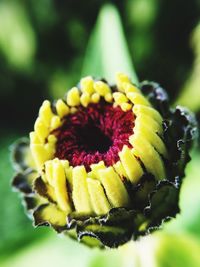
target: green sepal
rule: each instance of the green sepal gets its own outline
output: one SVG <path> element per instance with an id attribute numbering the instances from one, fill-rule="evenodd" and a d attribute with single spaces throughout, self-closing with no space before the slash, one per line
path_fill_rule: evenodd
<path id="1" fill-rule="evenodd" d="M 28 212 L 32 212 L 38 205 L 39 203 L 37 202 L 39 202 L 37 197 L 33 194 L 33 195 L 28 196 L 24 196 L 23 201 L 23 203 L 25 207 Z"/>
<path id="2" fill-rule="evenodd" d="M 184 172 L 186 164 L 190 161 L 190 157 L 189 152 L 192 146 L 194 140 L 196 139 L 198 131 L 197 130 L 197 123 L 195 118 L 193 114 L 185 108 L 178 106 L 176 109 L 172 110 L 169 117 L 164 122 L 164 136 L 165 142 L 168 148 L 170 159 L 167 163 L 168 179 L 173 181 L 178 178 L 180 183 L 185 174 Z"/>
<path id="3" fill-rule="evenodd" d="M 41 177 L 38 177 L 34 182 L 34 191 L 38 193 L 38 194 L 46 199 L 50 202 L 55 203 L 55 202 L 52 198 L 48 193 L 47 184 L 43 181 Z"/>
<path id="4" fill-rule="evenodd" d="M 131 231 L 125 228 L 120 227 L 108 226 L 103 226 L 105 225 L 100 226 L 99 224 L 92 224 L 85 227 L 78 226 L 77 229 L 77 237 L 80 242 L 85 237 L 95 238 L 101 242 L 101 245 L 112 248 L 117 248 L 118 246 L 123 244 L 127 242 L 131 239 L 132 233 Z"/>
<path id="5" fill-rule="evenodd" d="M 159 182 L 158 183 L 155 190 L 150 194 L 149 199 L 149 205 L 144 209 L 144 213 L 148 220 L 150 222 L 149 227 L 157 227 L 161 225 L 163 221 L 163 219 L 171 217 L 175 217 L 176 215 L 179 211 L 179 207 L 178 205 L 179 201 L 179 197 L 180 185 L 177 183 L 173 183 L 166 180 L 163 180 Z"/>
<path id="6" fill-rule="evenodd" d="M 63 218 L 65 222 L 66 217 L 56 206 L 56 205 L 48 203 L 45 203 L 40 205 L 35 209 L 34 209 L 32 214 L 34 221 L 34 226 L 36 227 L 43 226 L 47 226 L 51 227 L 58 233 L 60 233 L 66 230 L 67 230 L 67 228 L 66 223 L 60 223 L 60 217 L 57 221 L 57 216 L 56 212 L 59 213 L 59 217 L 61 213 L 62 219 L 63 221 Z M 52 213 L 48 216 L 44 216 L 43 213 L 48 209 L 52 207 L 54 209 Z M 50 220 L 51 215 L 54 221 L 54 223 L 51 218 Z"/>
<path id="7" fill-rule="evenodd" d="M 131 187 L 129 195 L 131 196 L 132 206 L 135 210 L 140 210 L 138 211 L 143 212 L 144 208 L 148 205 L 150 193 L 156 189 L 156 184 L 157 182 L 155 178 L 152 174 L 148 173 L 145 173 L 140 179 L 139 183 Z"/>
<path id="8" fill-rule="evenodd" d="M 77 235 L 78 240 L 84 243 L 88 243 L 88 240 L 95 238 L 101 242 L 101 246 L 107 246 L 105 247 L 115 248 L 129 241 L 132 237 L 135 238 L 138 234 L 138 229 L 142 222 L 144 221 L 140 219 L 142 218 L 144 219 L 142 215 L 133 210 L 129 210 L 125 208 L 112 208 L 106 215 L 95 217 L 82 216 L 82 219 L 79 213 L 70 214 L 67 219 L 67 223 L 68 229 L 76 229 Z M 90 237 L 90 239 L 85 239 L 85 237 Z"/>
<path id="9" fill-rule="evenodd" d="M 32 194 L 33 193 L 32 186 L 34 174 L 38 175 L 37 174 L 36 172 L 30 169 L 26 169 L 26 170 L 22 172 L 15 175 L 12 182 L 12 186 L 18 191 L 26 195 Z"/>
<path id="10" fill-rule="evenodd" d="M 27 165 L 26 158 L 27 153 L 29 153 L 30 149 L 30 143 L 28 138 L 24 137 L 22 138 L 21 138 L 11 145 L 10 150 L 11 148 L 11 157 L 13 168 L 14 168 L 16 172 L 22 172 L 28 168 L 30 168 L 31 167 Z"/>
<path id="11" fill-rule="evenodd" d="M 164 118 L 168 116 L 170 111 L 169 106 L 169 100 L 168 96 L 166 92 L 158 83 L 149 81 L 144 81 L 140 83 L 140 88 L 142 92 L 151 103 L 154 107 L 155 109 L 159 111 Z"/>

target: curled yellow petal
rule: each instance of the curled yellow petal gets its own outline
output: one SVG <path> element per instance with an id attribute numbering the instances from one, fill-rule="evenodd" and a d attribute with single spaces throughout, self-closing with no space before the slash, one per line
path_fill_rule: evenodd
<path id="1" fill-rule="evenodd" d="M 107 94 L 111 92 L 111 90 L 109 86 L 105 83 L 102 81 L 98 81 L 94 83 L 94 87 L 95 91 L 96 92 L 101 96 L 105 96 Z"/>
<path id="2" fill-rule="evenodd" d="M 126 189 L 118 174 L 116 173 L 112 167 L 107 167 L 109 168 L 102 169 L 98 171 L 98 175 L 103 186 L 106 192 L 107 198 L 108 196 L 109 201 L 113 206 L 114 207 L 127 207 L 129 204 L 129 197 Z"/>
<path id="3" fill-rule="evenodd" d="M 123 111 L 125 112 L 132 109 L 132 105 L 129 103 L 122 103 L 120 106 Z"/>
<path id="4" fill-rule="evenodd" d="M 135 105 L 138 104 L 142 105 L 151 106 L 151 105 L 147 99 L 141 94 L 139 93 L 130 92 L 126 94 L 127 98 Z"/>
<path id="5" fill-rule="evenodd" d="M 116 74 L 116 82 L 117 86 L 120 91 L 124 92 L 124 86 L 122 86 L 126 83 L 130 83 L 130 79 L 129 78 L 126 74 L 119 72 Z"/>
<path id="6" fill-rule="evenodd" d="M 92 172 L 91 170 L 90 175 L 92 178 L 98 179 L 99 178 L 98 175 L 98 171 L 102 169 L 105 169 L 106 168 L 104 162 L 102 161 L 98 162 L 100 163 L 95 164 L 91 164 L 91 168 Z"/>
<path id="7" fill-rule="evenodd" d="M 140 179 L 143 174 L 143 170 L 140 164 L 131 151 L 127 146 L 124 146 L 121 152 L 119 152 L 119 156 L 122 164 L 127 175 L 126 175 L 129 180 L 133 183 L 137 183 L 139 179 Z"/>
<path id="8" fill-rule="evenodd" d="M 139 115 L 140 114 L 149 116 L 160 124 L 162 124 L 163 120 L 162 117 L 159 112 L 155 109 L 151 107 L 143 105 L 134 105 L 133 109 L 133 113 L 137 115 Z"/>
<path id="9" fill-rule="evenodd" d="M 141 125 L 142 128 L 143 126 L 143 125 L 148 127 L 149 126 L 150 126 L 153 132 L 158 133 L 161 137 L 163 133 L 163 129 L 162 124 L 160 124 L 150 116 L 148 115 L 139 114 L 139 116 L 138 114 L 135 120 L 135 125 Z"/>
<path id="10" fill-rule="evenodd" d="M 73 87 L 67 94 L 67 103 L 68 105 L 73 107 L 74 106 L 78 106 L 80 103 L 80 98 L 79 91 L 77 87 Z"/>
<path id="11" fill-rule="evenodd" d="M 53 177 L 55 192 L 57 202 L 60 208 L 68 213 L 72 210 L 71 209 L 68 195 L 67 188 L 65 173 L 65 171 L 61 162 L 59 161 L 53 163 Z"/>
<path id="12" fill-rule="evenodd" d="M 32 131 L 34 132 L 30 132 L 30 136 L 29 134 L 30 138 L 30 143 L 33 144 L 42 144 L 43 142 L 42 143 L 36 132 Z"/>
<path id="13" fill-rule="evenodd" d="M 83 93 L 80 98 L 80 103 L 81 101 L 82 106 L 87 107 L 90 102 L 90 95 L 87 93 Z"/>
<path id="14" fill-rule="evenodd" d="M 107 102 L 111 103 L 113 99 L 113 95 L 111 93 L 107 93 L 104 97 L 106 102 Z"/>
<path id="15" fill-rule="evenodd" d="M 122 87 L 123 87 L 126 94 L 131 92 L 135 93 L 133 92 L 137 93 L 140 93 L 140 91 L 137 87 L 130 83 L 126 82 L 124 83 L 123 83 Z"/>
<path id="16" fill-rule="evenodd" d="M 54 114 L 53 113 L 51 107 L 51 103 L 47 100 L 45 100 L 40 108 L 39 112 L 39 116 L 46 125 L 48 127 L 50 124 L 52 118 Z"/>
<path id="17" fill-rule="evenodd" d="M 69 107 L 65 104 L 63 100 L 59 99 L 56 103 L 56 110 L 58 114 L 61 118 L 69 114 Z"/>
<path id="18" fill-rule="evenodd" d="M 119 92 L 114 92 L 113 95 L 114 100 L 116 104 L 120 105 L 120 104 L 128 102 L 128 99 L 123 93 Z"/>
<path id="19" fill-rule="evenodd" d="M 107 213 L 111 208 L 111 207 L 106 197 L 105 193 L 101 184 L 98 180 L 90 179 L 92 178 L 87 178 L 87 181 L 89 193 L 94 211 L 97 215 L 102 215 Z"/>
<path id="20" fill-rule="evenodd" d="M 149 141 L 154 148 L 162 155 L 166 158 L 167 158 L 168 153 L 165 145 L 161 138 L 156 133 L 152 131 L 151 126 L 152 125 L 146 126 L 136 125 L 134 129 L 134 132 L 141 136 L 145 139 Z"/>
<path id="21" fill-rule="evenodd" d="M 80 82 L 81 91 L 84 93 L 91 95 L 94 91 L 94 82 L 91 76 L 87 76 L 87 77 L 82 78 Z"/>
<path id="22" fill-rule="evenodd" d="M 61 126 L 61 120 L 59 116 L 55 115 L 52 117 L 51 124 L 51 130 L 53 130 Z"/>
<path id="23" fill-rule="evenodd" d="M 45 145 L 37 144 L 31 144 L 30 147 L 32 155 L 38 170 L 40 172 L 42 168 L 44 163 L 48 160 L 51 158 L 49 158 L 49 154 L 46 150 L 44 146 Z"/>
<path id="24" fill-rule="evenodd" d="M 51 160 L 47 161 L 45 163 L 45 177 L 47 181 L 52 187 L 54 186 L 53 175 L 53 161 Z"/>
<path id="25" fill-rule="evenodd" d="M 76 211 L 86 213 L 91 213 L 92 211 L 91 203 L 90 202 L 90 198 L 88 190 L 87 183 L 86 178 L 87 180 L 87 174 L 85 169 L 84 166 L 78 166 L 74 168 L 73 169 L 73 178 L 72 176 L 73 182 L 73 186 L 72 197 L 73 201 Z"/>
<path id="26" fill-rule="evenodd" d="M 119 162 L 116 162 L 113 166 L 115 170 L 118 174 L 119 175 L 122 177 L 126 177 L 126 175 L 127 175 L 125 170 L 121 162 L 122 161 L 117 161 Z"/>
<path id="27" fill-rule="evenodd" d="M 44 123 L 42 119 L 39 117 L 38 117 L 35 123 L 34 128 L 35 131 L 38 137 L 43 144 L 45 140 L 49 133 L 49 129 L 47 127 Z"/>
<path id="28" fill-rule="evenodd" d="M 93 93 L 95 94 L 92 94 L 91 98 L 91 102 L 94 103 L 98 103 L 100 99 L 100 95 L 97 93 Z"/>
<path id="29" fill-rule="evenodd" d="M 159 180 L 163 179 L 166 177 L 165 173 L 165 169 L 164 164 L 159 154 L 158 153 L 150 143 L 146 139 L 139 135 L 139 134 L 136 133 L 130 137 L 129 140 L 133 147 L 133 153 L 140 157 L 140 158 L 148 172 L 152 173 L 158 181 Z"/>

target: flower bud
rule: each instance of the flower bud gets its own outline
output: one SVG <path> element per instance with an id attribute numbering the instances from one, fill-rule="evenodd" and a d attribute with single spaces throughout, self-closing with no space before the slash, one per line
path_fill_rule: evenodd
<path id="1" fill-rule="evenodd" d="M 28 213 L 32 215 L 35 226 L 52 226 L 58 233 L 62 232 L 91 246 L 101 246 L 116 247 L 130 240 L 147 234 L 161 226 L 164 221 L 176 216 L 179 211 L 178 200 L 186 163 L 190 160 L 189 151 L 196 132 L 196 123 L 194 117 L 189 111 L 182 107 L 170 109 L 166 92 L 157 84 L 152 82 L 143 82 L 137 86 L 131 83 L 130 79 L 124 74 L 119 73 L 116 77 L 116 86 L 111 86 L 104 80 L 95 80 L 90 77 L 83 78 L 77 86 L 68 91 L 65 98 L 58 100 L 53 104 L 46 100 L 41 106 L 38 117 L 34 126 L 34 131 L 30 133 L 30 139 L 19 141 L 14 145 L 13 154 L 14 166 L 17 171 L 13 184 L 23 195 Z"/>

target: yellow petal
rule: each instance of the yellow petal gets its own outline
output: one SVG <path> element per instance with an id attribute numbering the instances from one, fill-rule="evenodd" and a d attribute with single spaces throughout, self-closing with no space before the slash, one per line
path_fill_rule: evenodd
<path id="1" fill-rule="evenodd" d="M 104 98 L 105 98 L 105 101 L 111 103 L 113 99 L 113 97 L 111 93 L 107 93 Z"/>
<path id="2" fill-rule="evenodd" d="M 141 93 L 139 89 L 137 87 L 130 83 L 126 82 L 125 81 L 122 85 L 122 87 L 123 87 L 126 94 L 131 92 L 140 93 Z"/>
<path id="3" fill-rule="evenodd" d="M 90 179 L 92 178 L 87 178 L 87 181 L 89 193 L 94 211 L 97 215 L 102 215 L 107 213 L 111 208 L 111 207 L 107 199 L 103 189 L 100 182 L 98 180 Z"/>
<path id="4" fill-rule="evenodd" d="M 48 134 L 49 134 L 49 130 L 43 121 L 40 117 L 38 117 L 35 123 L 34 128 L 35 132 L 42 143 L 44 143 L 46 138 L 47 138 Z"/>
<path id="5" fill-rule="evenodd" d="M 155 109 L 154 108 L 142 105 L 134 105 L 133 109 L 133 113 L 137 115 L 142 114 L 146 115 L 151 117 L 160 124 L 162 124 L 163 120 L 163 119 L 159 112 Z"/>
<path id="6" fill-rule="evenodd" d="M 126 95 L 129 100 L 135 105 L 138 104 L 142 105 L 151 106 L 151 105 L 147 99 L 142 95 L 140 93 L 136 93 L 130 92 L 131 93 L 127 93 L 127 95 Z"/>
<path id="7" fill-rule="evenodd" d="M 92 93 L 91 99 L 92 103 L 98 103 L 100 99 L 100 95 L 98 93 L 94 93 L 93 95 Z"/>
<path id="8" fill-rule="evenodd" d="M 146 126 L 150 126 L 153 132 L 158 133 L 161 137 L 163 133 L 163 129 L 162 124 L 159 124 L 158 122 L 148 115 L 139 114 L 136 118 L 135 121 L 135 125 L 140 125 L 141 127 Z"/>
<path id="9" fill-rule="evenodd" d="M 81 96 L 80 101 L 82 105 L 82 106 L 87 107 L 90 102 L 91 98 L 90 100 L 90 95 L 87 93 L 83 93 Z"/>
<path id="10" fill-rule="evenodd" d="M 88 191 L 86 177 L 87 179 L 87 174 L 85 169 L 84 166 L 78 166 L 74 168 L 73 169 L 73 188 L 72 195 L 73 201 L 76 211 L 90 214 L 92 212 L 92 208 L 91 206 L 89 193 Z"/>
<path id="11" fill-rule="evenodd" d="M 45 174 L 46 174 L 45 176 L 47 181 L 52 187 L 54 186 L 53 175 L 53 161 L 51 160 L 47 161 L 45 163 Z"/>
<path id="12" fill-rule="evenodd" d="M 119 72 L 116 74 L 116 82 L 117 86 L 120 91 L 124 92 L 124 83 L 130 83 L 130 79 L 129 78 L 126 74 Z"/>
<path id="13" fill-rule="evenodd" d="M 145 139 L 149 141 L 154 148 L 162 155 L 166 158 L 167 158 L 167 150 L 165 145 L 161 138 L 154 132 L 152 131 L 151 126 L 152 125 L 146 126 L 136 125 L 134 129 L 134 132 L 141 136 Z"/>
<path id="14" fill-rule="evenodd" d="M 162 160 L 160 156 L 151 144 L 144 138 L 138 134 L 135 133 L 135 134 L 130 137 L 129 140 L 133 147 L 133 153 L 134 153 L 139 156 L 144 165 L 148 172 L 152 173 L 158 181 L 159 180 L 163 179 L 166 177 L 165 172 L 165 168 Z"/>
<path id="15" fill-rule="evenodd" d="M 119 92 L 114 92 L 113 95 L 114 100 L 116 104 L 121 105 L 119 104 L 125 103 L 129 100 L 127 98 L 123 93 Z"/>
<path id="16" fill-rule="evenodd" d="M 87 77 L 82 78 L 80 82 L 81 90 L 84 93 L 91 95 L 94 91 L 94 82 L 91 76 L 87 76 Z"/>
<path id="17" fill-rule="evenodd" d="M 45 100 L 40 108 L 39 112 L 39 116 L 46 125 L 48 127 L 50 124 L 52 118 L 54 114 L 53 113 L 51 107 L 51 103 L 47 100 Z"/>
<path id="18" fill-rule="evenodd" d="M 61 125 L 61 121 L 59 116 L 55 115 L 52 117 L 51 124 L 51 130 L 53 130 L 59 128 Z"/>
<path id="19" fill-rule="evenodd" d="M 30 132 L 30 136 L 29 134 L 30 138 L 30 143 L 33 144 L 42 144 L 43 142 L 42 143 L 38 136 L 36 132 L 32 131 L 34 132 Z"/>
<path id="20" fill-rule="evenodd" d="M 117 161 L 119 162 L 116 162 L 113 166 L 115 170 L 118 174 L 119 175 L 122 177 L 126 177 L 127 175 L 125 170 L 121 162 L 122 161 Z"/>
<path id="21" fill-rule="evenodd" d="M 90 177 L 97 179 L 99 178 L 98 176 L 98 172 L 100 169 L 104 169 L 106 168 L 104 162 L 102 161 L 98 162 L 100 163 L 95 164 L 91 164 L 90 168 L 91 167 Z"/>
<path id="22" fill-rule="evenodd" d="M 127 175 L 125 176 L 133 183 L 137 183 L 143 174 L 143 170 L 139 162 L 135 157 L 131 151 L 127 146 L 124 146 L 121 152 L 119 152 L 119 156 L 122 164 Z"/>
<path id="23" fill-rule="evenodd" d="M 59 99 L 56 103 L 56 110 L 58 114 L 61 118 L 69 114 L 69 107 L 65 104 L 63 100 Z"/>
<path id="24" fill-rule="evenodd" d="M 94 83 L 94 87 L 95 91 L 96 92 L 101 96 L 105 96 L 107 94 L 111 92 L 111 90 L 109 86 L 105 83 L 101 81 L 98 81 Z"/>
<path id="25" fill-rule="evenodd" d="M 125 112 L 132 109 L 132 105 L 129 103 L 122 103 L 120 106 L 123 111 Z"/>
<path id="26" fill-rule="evenodd" d="M 71 210 L 68 193 L 67 190 L 67 186 L 66 182 L 65 171 L 61 162 L 59 161 L 53 163 L 53 177 L 55 192 L 57 202 L 60 208 L 68 213 L 71 211 Z"/>
<path id="27" fill-rule="evenodd" d="M 102 169 L 98 171 L 98 175 L 100 178 L 100 180 L 106 192 L 107 198 L 108 196 L 109 201 L 113 206 L 114 207 L 127 207 L 129 204 L 129 197 L 126 189 L 118 174 L 116 173 L 112 167 L 107 167 L 109 168 Z"/>
<path id="28" fill-rule="evenodd" d="M 80 97 L 78 88 L 74 87 L 67 93 L 67 104 L 70 106 L 78 106 L 80 103 Z"/>
<path id="29" fill-rule="evenodd" d="M 32 155 L 37 167 L 38 171 L 41 171 L 42 168 L 44 163 L 48 160 L 50 159 L 49 156 L 49 155 L 44 146 L 39 144 L 31 144 L 30 147 Z"/>

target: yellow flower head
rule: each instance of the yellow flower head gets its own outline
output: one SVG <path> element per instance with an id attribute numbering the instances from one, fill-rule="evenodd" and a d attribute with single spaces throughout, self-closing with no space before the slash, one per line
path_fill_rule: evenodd
<path id="1" fill-rule="evenodd" d="M 119 73 L 116 76 L 116 85 L 111 86 L 104 80 L 96 80 L 91 77 L 86 77 L 81 80 L 78 86 L 69 90 L 64 98 L 58 100 L 53 104 L 46 100 L 42 104 L 28 142 L 24 140 L 16 145 L 13 154 L 18 172 L 13 183 L 25 196 L 28 210 L 32 213 L 36 225 L 50 225 L 59 232 L 64 232 L 90 245 L 99 245 L 115 247 L 128 241 L 131 237 L 136 238 L 161 224 L 166 217 L 173 216 L 178 212 L 178 194 L 184 167 L 187 161 L 187 151 L 184 151 L 184 161 L 178 142 L 186 142 L 184 139 L 187 123 L 188 145 L 193 137 L 194 124 L 186 111 L 180 108 L 170 112 L 167 103 L 167 96 L 163 90 L 158 84 L 145 82 L 138 86 L 134 85 L 125 74 Z M 186 120 L 184 125 L 180 122 L 181 118 Z M 181 169 L 177 166 L 181 159 Z M 179 126 L 179 134 L 175 131 Z"/>

